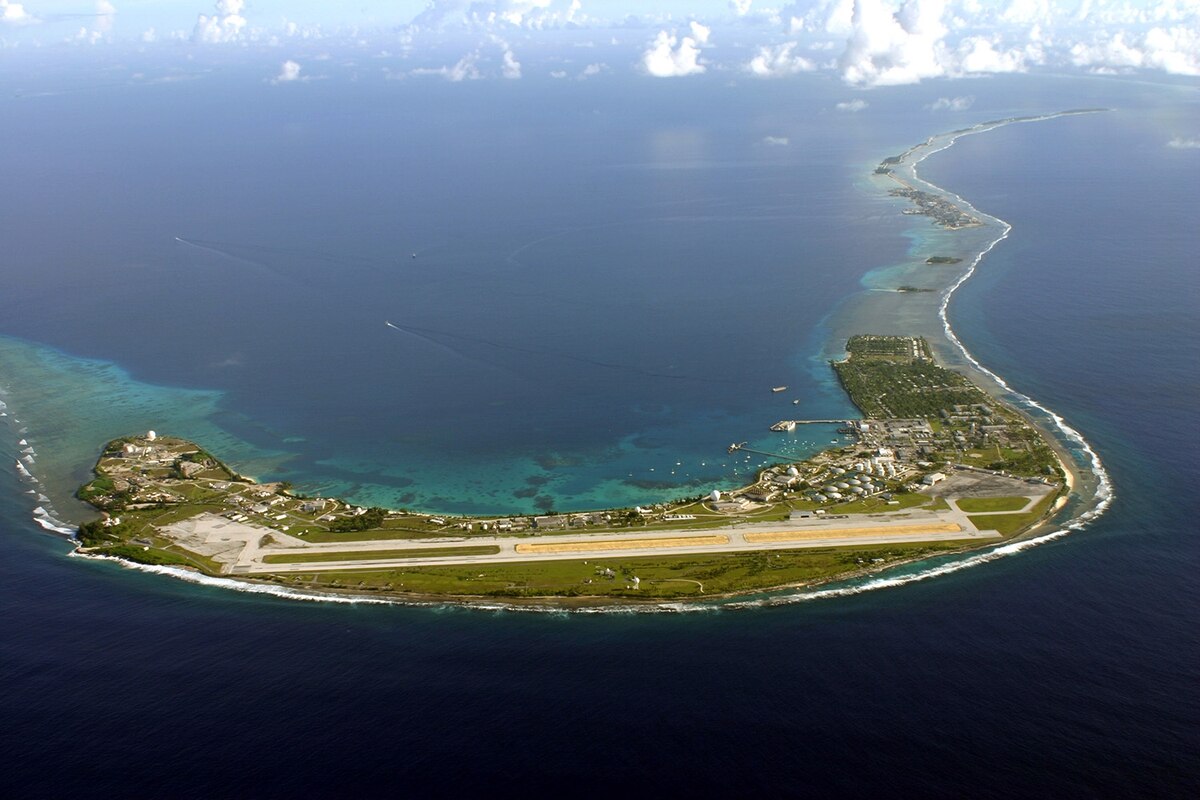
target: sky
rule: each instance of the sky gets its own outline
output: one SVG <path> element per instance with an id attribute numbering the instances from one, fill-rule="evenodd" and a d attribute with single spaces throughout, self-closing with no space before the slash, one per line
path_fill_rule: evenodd
<path id="1" fill-rule="evenodd" d="M 0 65 L 31 51 L 43 55 L 78 48 L 157 52 L 182 61 L 244 53 L 275 62 L 267 79 L 284 85 L 334 77 L 338 65 L 366 57 L 389 57 L 376 67 L 388 79 L 440 79 L 450 81 L 529 78 L 594 79 L 623 72 L 664 80 L 725 73 L 767 80 L 817 73 L 833 74 L 849 86 L 863 90 L 937 79 L 964 79 L 1004 73 L 1075 70 L 1099 74 L 1152 73 L 1200 77 L 1200 0 L 797 0 L 392 0 L 388 2 L 319 0 L 0 0 Z"/>

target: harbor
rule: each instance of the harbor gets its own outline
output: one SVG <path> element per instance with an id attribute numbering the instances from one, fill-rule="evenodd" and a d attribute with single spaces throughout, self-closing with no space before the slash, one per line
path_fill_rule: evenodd
<path id="1" fill-rule="evenodd" d="M 833 424 L 842 425 L 853 428 L 854 422 L 840 419 L 809 419 L 807 420 L 782 420 L 775 423 L 770 426 L 770 430 L 777 432 L 790 432 L 795 430 L 797 426 L 801 425 L 816 424 Z"/>

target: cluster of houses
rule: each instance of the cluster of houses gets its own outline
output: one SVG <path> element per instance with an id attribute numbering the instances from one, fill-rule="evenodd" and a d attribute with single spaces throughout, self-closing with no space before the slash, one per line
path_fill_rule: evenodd
<path id="1" fill-rule="evenodd" d="M 915 463 L 924 459 L 936 459 L 938 454 L 953 450 L 980 449 L 997 446 L 1004 447 L 1017 447 L 1029 431 L 1023 422 L 1004 417 L 993 407 L 985 403 L 976 403 L 953 406 L 940 412 L 940 430 L 935 430 L 929 420 L 921 418 L 905 419 L 873 419 L 857 423 L 856 428 L 860 443 L 872 448 L 886 448 L 892 451 L 897 462 Z"/>
<path id="2" fill-rule="evenodd" d="M 922 215 L 931 217 L 935 223 L 950 229 L 956 229 L 980 225 L 980 221 L 949 201 L 937 195 L 905 186 L 906 187 L 890 189 L 889 195 L 904 197 L 912 201 L 916 207 L 902 210 L 904 215 Z"/>

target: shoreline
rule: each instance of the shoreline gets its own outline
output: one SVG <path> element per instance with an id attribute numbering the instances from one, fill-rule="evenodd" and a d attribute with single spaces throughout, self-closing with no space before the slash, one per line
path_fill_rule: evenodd
<path id="1" fill-rule="evenodd" d="M 1019 411 L 1044 434 L 1059 460 L 1066 482 L 1065 503 L 1057 506 L 1047 522 L 1084 488 L 1090 475 L 1095 481 L 1095 486 L 1087 490 L 1094 495 L 1089 499 L 1079 497 L 1092 505 L 1070 519 L 1061 522 L 1068 527 L 1082 520 L 1089 522 L 1106 512 L 1114 497 L 1111 481 L 1100 457 L 1078 430 L 1067 424 L 1064 418 L 1045 405 L 1012 387 L 1004 378 L 981 363 L 959 338 L 949 321 L 949 306 L 955 292 L 972 277 L 985 257 L 1012 233 L 1014 227 L 1006 221 L 977 209 L 961 196 L 930 183 L 919 176 L 917 168 L 925 158 L 952 147 L 963 136 L 983 133 L 1013 124 L 1047 121 L 1069 116 L 1098 113 L 1104 109 L 1086 109 L 982 124 L 974 128 L 931 137 L 923 144 L 905 151 L 905 162 L 914 154 L 921 154 L 909 163 L 908 175 L 917 184 L 950 197 L 984 219 L 984 224 L 999 224 L 1002 233 L 973 259 L 965 271 L 943 292 L 938 308 L 938 316 L 946 341 L 962 356 L 970 370 L 998 391 L 998 397 Z M 1084 466 L 1074 459 L 1067 446 L 1068 441 L 1080 448 L 1088 463 Z"/>
<path id="2" fill-rule="evenodd" d="M 905 151 L 895 165 L 905 168 L 910 181 L 924 190 L 949 198 L 982 218 L 981 226 L 998 228 L 1001 232 L 973 256 L 968 267 L 950 285 L 938 290 L 937 316 L 944 344 L 958 356 L 956 365 L 984 379 L 979 386 L 1022 413 L 1045 437 L 1054 450 L 1066 481 L 1065 491 L 1046 518 L 1021 535 L 997 545 L 970 546 L 935 556 L 938 562 L 974 551 L 978 555 L 936 566 L 930 572 L 887 577 L 914 563 L 931 560 L 930 556 L 917 557 L 828 579 L 705 597 L 701 599 L 631 601 L 627 598 L 582 597 L 578 598 L 502 598 L 440 595 L 395 597 L 342 591 L 319 590 L 297 591 L 268 580 L 213 577 L 174 567 L 135 564 L 116 557 L 83 553 L 77 542 L 74 556 L 117 561 L 124 566 L 177 577 L 193 582 L 302 600 L 359 603 L 414 605 L 459 605 L 475 608 L 505 608 L 548 611 L 611 609 L 646 610 L 652 609 L 673 610 L 694 606 L 699 610 L 727 607 L 727 601 L 736 600 L 734 607 L 795 602 L 835 593 L 850 593 L 919 580 L 974 565 L 972 559 L 990 560 L 989 556 L 1021 543 L 1020 549 L 1082 527 L 1105 511 L 1112 499 L 1111 486 L 1100 458 L 1082 436 L 1052 410 L 1012 388 L 1002 377 L 983 366 L 958 338 L 950 324 L 947 309 L 954 292 L 972 276 L 984 257 L 1014 229 L 1009 223 L 978 211 L 961 197 L 921 179 L 916 168 L 926 157 L 952 146 L 959 137 L 984 132 L 1016 122 L 1041 121 L 1084 112 L 1063 113 L 985 123 L 974 128 L 936 135 Z M 1077 490 L 1085 484 L 1086 471 L 1063 440 L 1079 446 L 1097 483 L 1093 498 L 1079 497 Z M 1060 523 L 1057 519 L 1063 508 L 1070 505 L 1073 497 L 1085 502 L 1085 508 Z M 825 585 L 862 580 L 874 574 L 885 576 L 855 587 L 821 589 Z M 802 594 L 786 597 L 779 594 L 804 590 Z M 1041 533 L 1047 528 L 1064 526 L 1063 530 Z"/>

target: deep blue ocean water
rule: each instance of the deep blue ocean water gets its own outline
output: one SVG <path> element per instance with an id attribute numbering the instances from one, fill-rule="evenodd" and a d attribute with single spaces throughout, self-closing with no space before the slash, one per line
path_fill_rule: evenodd
<path id="1" fill-rule="evenodd" d="M 698 463 L 775 419 L 767 387 L 787 382 L 813 413 L 849 413 L 818 362 L 825 314 L 871 270 L 903 260 L 910 221 L 864 190 L 863 174 L 883 156 L 963 122 L 1084 105 L 1114 106 L 1112 113 L 1013 127 L 966 139 L 923 164 L 922 174 L 1015 226 L 951 306 L 955 329 L 981 360 L 1082 429 L 1111 471 L 1118 502 L 1091 528 L 977 568 L 894 589 L 772 608 L 685 614 L 564 615 L 301 603 L 223 591 L 73 558 L 29 519 L 33 500 L 8 459 L 0 474 L 0 703 L 4 721 L 0 781 L 7 794 L 317 795 L 511 793 L 890 794 L 932 796 L 1194 796 L 1200 787 L 1197 489 L 1200 276 L 1195 272 L 1200 156 L 1166 143 L 1200 128 L 1195 86 L 1146 86 L 1117 80 L 1023 78 L 972 82 L 977 104 L 962 118 L 923 111 L 947 86 L 913 87 L 871 97 L 870 113 L 846 119 L 829 110 L 845 91 L 819 83 L 728 86 L 703 80 L 681 90 L 489 88 L 380 90 L 314 86 L 322 108 L 232 81 L 149 99 L 115 90 L 11 104 L 3 169 L 24 200 L 4 216 L 3 381 L 53 493 L 70 483 L 75 455 L 155 418 L 214 439 L 261 474 L 280 474 L 382 498 L 440 500 L 448 507 L 520 507 L 499 466 L 566 506 L 620 490 L 637 499 L 689 488 L 670 467 Z M 788 148 L 761 145 L 766 136 L 788 135 Z M 736 481 L 729 464 L 704 478 Z M 387 319 L 428 338 L 384 328 Z"/>

